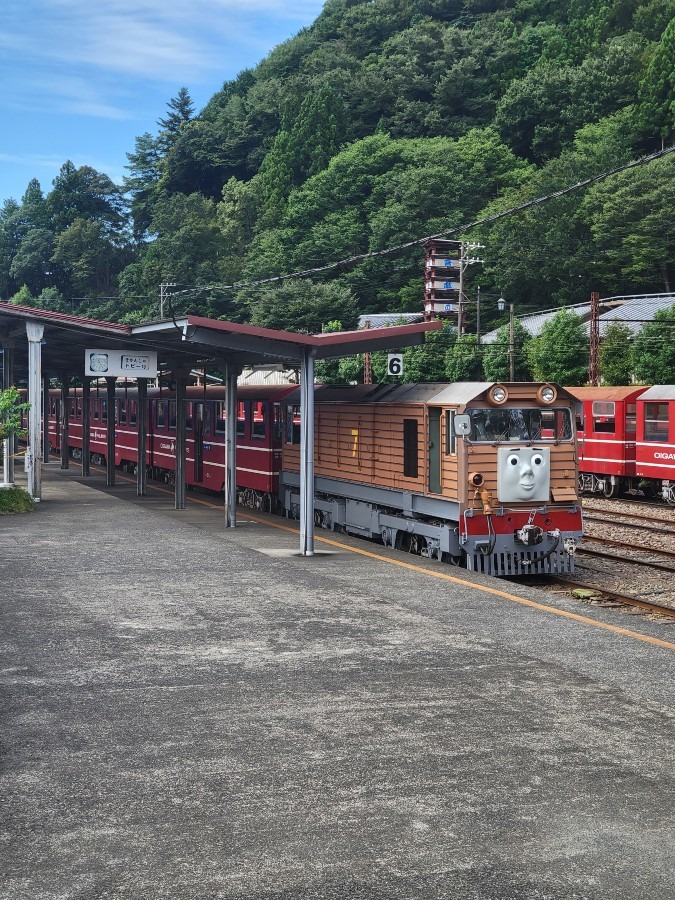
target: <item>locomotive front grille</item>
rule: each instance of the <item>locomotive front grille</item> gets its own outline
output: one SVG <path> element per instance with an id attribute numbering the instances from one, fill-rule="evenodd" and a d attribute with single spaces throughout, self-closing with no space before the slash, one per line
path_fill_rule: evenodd
<path id="1" fill-rule="evenodd" d="M 572 574 L 574 570 L 574 557 L 570 555 L 561 548 L 548 555 L 537 549 L 515 553 L 499 552 L 488 555 L 477 553 L 467 555 L 467 568 L 471 571 L 481 572 L 488 575 L 498 577 L 504 577 L 533 574 Z"/>

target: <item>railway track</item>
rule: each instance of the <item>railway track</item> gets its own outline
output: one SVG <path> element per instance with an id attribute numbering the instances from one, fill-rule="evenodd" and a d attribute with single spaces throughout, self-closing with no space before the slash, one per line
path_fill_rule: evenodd
<path id="1" fill-rule="evenodd" d="M 556 584 L 572 591 L 576 589 L 590 593 L 586 600 L 592 602 L 597 601 L 598 605 L 622 607 L 631 607 L 643 610 L 648 613 L 666 617 L 675 621 L 675 608 L 616 591 L 598 590 L 589 589 L 586 583 L 573 581 L 562 577 L 549 582 L 549 584 Z"/>

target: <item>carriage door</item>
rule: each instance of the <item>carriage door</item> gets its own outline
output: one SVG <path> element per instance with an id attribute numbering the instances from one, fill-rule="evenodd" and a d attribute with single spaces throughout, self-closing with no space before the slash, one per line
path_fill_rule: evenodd
<path id="1" fill-rule="evenodd" d="M 441 415 L 442 411 L 440 407 L 428 407 L 428 439 L 429 479 L 428 490 L 432 493 L 441 493 L 442 489 L 441 484 Z"/>
<path id="2" fill-rule="evenodd" d="M 194 446 L 194 481 L 198 483 L 203 481 L 204 436 L 204 403 L 201 402 L 193 404 L 193 424 Z"/>

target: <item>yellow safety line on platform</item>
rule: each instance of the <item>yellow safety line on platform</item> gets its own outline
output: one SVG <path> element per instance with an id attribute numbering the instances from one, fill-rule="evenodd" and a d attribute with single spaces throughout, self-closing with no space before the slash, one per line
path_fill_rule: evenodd
<path id="1" fill-rule="evenodd" d="M 315 536 L 316 541 L 367 557 L 457 584 L 474 588 L 479 591 L 509 600 L 531 608 L 586 624 L 624 636 L 630 637 L 661 648 L 675 651 L 675 643 L 670 642 L 624 628 L 601 622 L 588 617 L 542 604 L 499 589 L 481 585 L 471 581 L 416 565 L 382 556 L 372 552 L 353 547 L 325 537 Z M 261 524 L 298 535 L 299 529 L 258 518 L 252 513 L 244 512 L 247 517 Z M 221 505 L 189 497 L 192 502 L 216 509 L 224 509 Z M 155 490 L 171 494 L 167 489 L 150 485 Z"/>

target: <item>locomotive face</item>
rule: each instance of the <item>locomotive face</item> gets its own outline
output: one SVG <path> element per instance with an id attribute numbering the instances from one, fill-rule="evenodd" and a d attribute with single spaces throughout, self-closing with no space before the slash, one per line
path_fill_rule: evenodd
<path id="1" fill-rule="evenodd" d="M 544 447 L 517 446 L 498 447 L 498 500 L 504 502 L 525 501 L 548 502 L 550 493 L 550 448 Z"/>

